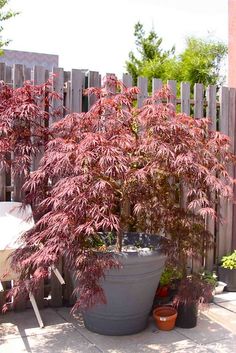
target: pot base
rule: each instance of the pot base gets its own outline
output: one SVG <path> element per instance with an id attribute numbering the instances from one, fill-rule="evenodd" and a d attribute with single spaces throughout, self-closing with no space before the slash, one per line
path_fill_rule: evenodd
<path id="1" fill-rule="evenodd" d="M 86 314 L 84 316 L 84 323 L 86 328 L 91 331 L 102 335 L 115 336 L 121 336 L 139 333 L 147 327 L 148 323 L 148 319 L 143 317 L 130 318 L 119 318 L 115 319 L 109 318 L 104 318 L 102 321 L 101 317 L 96 317 L 92 315 Z"/>

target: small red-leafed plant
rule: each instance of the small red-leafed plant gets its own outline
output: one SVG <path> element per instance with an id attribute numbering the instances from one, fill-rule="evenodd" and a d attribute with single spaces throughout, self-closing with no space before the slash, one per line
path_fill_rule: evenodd
<path id="1" fill-rule="evenodd" d="M 14 253 L 12 260 L 13 267 L 21 272 L 21 279 L 15 289 L 15 295 L 24 286 L 36 287 L 36 282 L 47 275 L 48 266 L 56 264 L 62 256 L 66 267 L 75 272 L 79 278 L 79 298 L 75 307 L 85 308 L 99 302 L 105 302 L 104 294 L 99 281 L 110 268 L 119 267 L 119 263 L 113 258 L 112 253 L 99 251 L 101 243 L 100 232 L 114 234 L 116 238 L 116 251 L 122 251 L 122 239 L 125 231 L 136 231 L 148 234 L 162 234 L 165 240 L 164 249 L 169 256 L 169 262 L 184 266 L 188 256 L 197 257 L 212 244 L 212 236 L 205 228 L 206 217 L 216 217 L 215 205 L 219 197 L 232 197 L 232 181 L 227 171 L 228 165 L 234 162 L 235 158 L 230 151 L 230 142 L 227 136 L 211 130 L 209 120 L 205 118 L 196 120 L 183 114 L 177 114 L 170 103 L 171 93 L 167 87 L 147 100 L 141 109 L 136 108 L 134 103 L 138 91 L 136 87 L 126 88 L 112 75 L 102 88 L 89 89 L 87 93 L 96 95 L 97 100 L 87 113 L 71 114 L 52 126 L 51 132 L 55 137 L 48 142 L 45 154 L 38 169 L 31 174 L 24 187 L 26 194 L 26 203 L 38 203 L 37 212 L 43 215 L 33 229 L 24 234 L 23 239 L 25 246 Z M 181 189 L 185 189 L 185 198 L 181 199 Z"/>

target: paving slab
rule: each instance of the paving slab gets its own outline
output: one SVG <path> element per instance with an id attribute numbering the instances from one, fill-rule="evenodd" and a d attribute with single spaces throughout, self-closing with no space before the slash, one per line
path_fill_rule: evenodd
<path id="1" fill-rule="evenodd" d="M 40 335 L 45 333 L 45 331 L 49 332 L 51 331 L 55 332 L 61 330 L 61 325 L 65 325 L 68 326 L 68 322 L 64 321 L 62 317 L 58 316 L 52 308 L 48 308 L 46 309 L 40 310 L 41 315 L 45 325 L 45 328 L 40 328 L 37 321 L 33 311 L 29 309 L 22 312 L 9 312 L 4 315 L 0 315 L 0 336 L 4 337 L 9 339 L 18 336 L 22 337 L 32 335 Z"/>
<path id="2" fill-rule="evenodd" d="M 206 317 L 207 313 L 203 314 L 201 314 L 198 318 L 198 323 L 196 327 L 189 329 L 184 329 L 176 327 L 175 330 L 179 333 L 185 336 L 186 338 L 191 340 L 199 344 L 204 345 L 208 343 L 211 343 L 220 340 L 226 339 L 230 339 L 233 337 L 233 333 L 231 332 L 220 324 L 212 320 L 211 317 L 207 316 Z M 226 310 L 222 309 L 220 310 L 224 311 Z M 208 312 L 210 311 L 209 309 Z"/>
<path id="3" fill-rule="evenodd" d="M 228 339 L 226 340 L 222 340 L 218 342 L 213 343 L 206 345 L 206 348 L 212 353 L 232 353 L 236 352 L 236 340 L 234 339 Z"/>
<path id="4" fill-rule="evenodd" d="M 234 313 L 236 313 L 236 300 L 234 301 L 226 301 L 218 303 L 217 304 L 217 305 L 230 311 Z"/>
<path id="5" fill-rule="evenodd" d="M 185 333 L 189 333 L 189 330 L 183 329 L 177 329 L 167 332 L 158 330 L 155 325 L 154 321 L 150 318 L 149 324 L 146 330 L 140 333 L 133 335 L 119 337 L 111 336 L 105 336 L 90 332 L 84 326 L 82 318 L 80 314 L 72 316 L 66 308 L 60 308 L 56 310 L 64 319 L 74 324 L 78 329 L 81 334 L 92 342 L 105 353 L 128 353 L 132 352 L 143 353 L 143 352 L 152 353 L 156 352 L 161 353 L 184 353 L 182 352 L 191 353 L 212 353 L 197 341 L 198 335 L 196 335 L 196 342 L 192 338 L 193 334 L 188 337 Z M 228 331 L 225 330 L 224 335 L 222 333 L 222 338 L 231 337 L 227 335 Z M 218 324 L 217 328 L 222 328 Z M 217 332 L 214 337 L 218 337 Z M 207 330 L 205 326 L 203 330 Z M 201 319 L 199 324 L 202 324 Z M 213 336 L 211 341 L 214 340 Z M 196 331 L 196 328 L 192 329 Z"/>
<path id="6" fill-rule="evenodd" d="M 225 330 L 232 333 L 236 336 L 236 313 L 231 311 L 227 309 L 222 306 L 223 304 L 226 305 L 226 302 L 222 303 L 219 304 L 221 305 L 211 304 L 210 309 L 204 313 L 205 317 L 206 317 L 211 320 L 216 324 L 214 325 L 220 324 L 221 328 L 221 329 L 218 334 L 220 339 L 223 339 L 222 335 L 224 335 Z M 236 349 L 235 347 L 235 351 L 236 353 Z"/>
<path id="7" fill-rule="evenodd" d="M 236 299 L 236 292 L 226 292 L 226 291 L 221 294 L 215 295 L 214 298 L 214 302 L 217 303 L 218 303 L 226 301 L 233 301 L 231 300 L 235 301 Z"/>
<path id="8" fill-rule="evenodd" d="M 113 336 L 105 336 L 90 332 L 84 326 L 82 318 L 80 314 L 72 316 L 69 308 L 47 309 L 41 310 L 41 314 L 46 325 L 44 329 L 39 328 L 32 310 L 28 310 L 21 313 L 15 313 L 11 312 L 4 315 L 0 315 L 0 353 L 85 353 L 89 352 L 94 353 L 190 353 L 216 353 L 221 352 L 226 353 L 235 351 L 236 341 L 236 335 L 207 315 L 216 315 L 215 310 L 218 316 L 226 313 L 226 319 L 230 313 L 236 319 L 236 314 L 225 308 L 212 304 L 207 312 L 200 315 L 197 327 L 190 329 L 184 329 L 176 328 L 172 331 L 166 332 L 158 330 L 151 316 L 149 322 L 147 329 L 140 333 L 133 335 L 117 337 Z"/>
<path id="9" fill-rule="evenodd" d="M 39 327 L 35 318 L 32 310 L 28 310 L 21 313 L 17 313 L 11 312 L 0 316 L 0 353 L 21 353 L 25 352 L 34 353 L 87 353 L 97 353 L 101 352 L 96 346 L 81 335 L 73 324 L 67 322 L 52 309 L 45 309 L 40 311 L 46 325 L 43 329 Z"/>

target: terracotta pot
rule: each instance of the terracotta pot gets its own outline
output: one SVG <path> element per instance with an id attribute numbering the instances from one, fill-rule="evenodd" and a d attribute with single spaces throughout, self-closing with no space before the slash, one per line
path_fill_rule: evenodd
<path id="1" fill-rule="evenodd" d="M 174 308 L 169 306 L 162 306 L 164 307 L 159 307 L 154 310 L 153 312 L 153 316 L 155 320 L 157 327 L 161 330 L 168 331 L 173 329 L 175 325 L 175 323 L 177 316 L 177 310 Z"/>

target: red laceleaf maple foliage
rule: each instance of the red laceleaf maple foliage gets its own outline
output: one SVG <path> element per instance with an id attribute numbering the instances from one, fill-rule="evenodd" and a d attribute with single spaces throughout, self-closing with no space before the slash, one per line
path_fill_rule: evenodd
<path id="1" fill-rule="evenodd" d="M 36 156 L 40 152 L 40 148 L 47 144 L 49 137 L 48 121 L 49 119 L 49 111 L 51 117 L 61 114 L 61 108 L 53 109 L 53 100 L 61 100 L 60 95 L 52 90 L 52 80 L 48 80 L 46 83 L 39 85 L 33 85 L 30 81 L 26 81 L 22 87 L 18 88 L 13 88 L 1 81 L 0 84 L 0 169 L 9 170 L 11 169 L 12 175 L 18 175 L 27 176 L 32 168 L 32 158 Z M 12 153 L 13 158 L 10 157 Z"/>
<path id="2" fill-rule="evenodd" d="M 23 238 L 25 246 L 15 251 L 12 260 L 13 267 L 21 272 L 21 279 L 14 289 L 15 296 L 28 286 L 33 291 L 41 279 L 47 275 L 48 266 L 56 264 L 62 255 L 66 265 L 79 279 L 79 298 L 74 308 L 86 308 L 98 302 L 105 302 L 105 298 L 99 281 L 111 267 L 119 267 L 119 263 L 113 258 L 112 253 L 99 251 L 101 243 L 100 232 L 112 232 L 117 238 L 117 251 L 122 251 L 122 238 L 124 231 L 136 231 L 152 234 L 161 234 L 167 240 L 164 247 L 169 256 L 169 261 L 183 264 L 189 255 L 197 257 L 204 250 L 211 245 L 212 236 L 205 228 L 206 217 L 216 217 L 215 205 L 220 197 L 232 198 L 232 180 L 227 171 L 228 166 L 236 161 L 230 150 L 230 141 L 228 137 L 218 132 L 212 131 L 209 119 L 194 119 L 183 114 L 177 114 L 169 102 L 171 93 L 167 87 L 151 96 L 139 110 L 134 103 L 138 88 L 126 88 L 112 75 L 102 88 L 90 88 L 87 93 L 95 95 L 98 99 L 87 113 L 70 114 L 52 126 L 51 132 L 54 137 L 47 144 L 46 151 L 38 169 L 31 174 L 24 187 L 26 194 L 26 203 L 36 203 L 38 213 L 43 215 L 33 229 L 24 234 Z M 181 192 L 184 188 L 185 196 Z"/>

